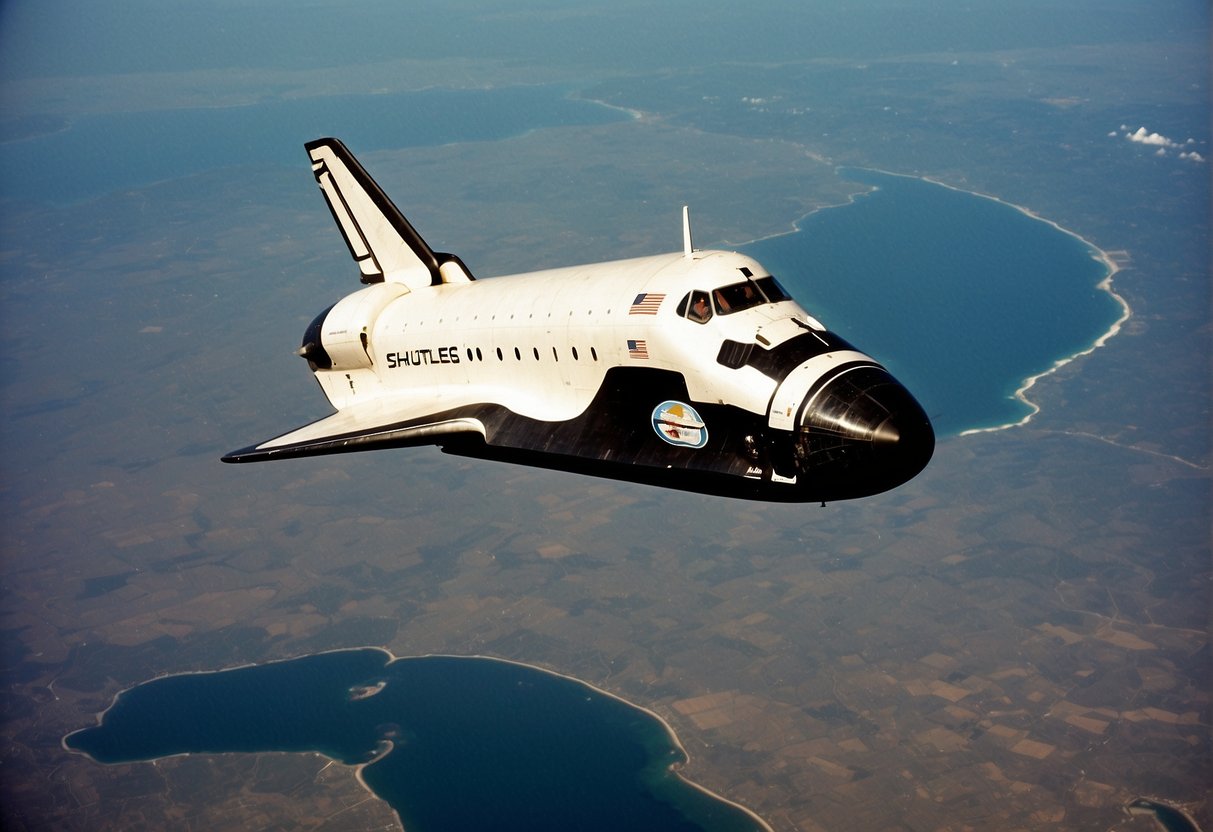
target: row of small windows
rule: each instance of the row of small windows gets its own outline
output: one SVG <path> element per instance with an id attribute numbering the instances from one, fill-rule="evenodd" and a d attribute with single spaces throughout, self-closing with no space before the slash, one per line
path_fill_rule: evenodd
<path id="1" fill-rule="evenodd" d="M 469 347 L 466 351 L 468 361 L 484 361 L 483 351 L 478 347 L 473 349 Z M 513 347 L 513 353 L 516 360 L 521 361 L 523 357 L 523 351 L 518 347 Z M 581 359 L 576 347 L 570 347 L 571 360 L 577 361 Z M 495 351 L 499 361 L 504 361 L 506 354 L 499 346 Z M 533 347 L 531 352 L 535 361 L 540 360 L 541 354 L 538 347 Z M 560 361 L 560 356 L 556 347 L 552 347 L 552 356 L 554 361 Z M 591 359 L 596 362 L 599 358 L 595 348 L 591 346 L 590 351 Z"/>
<path id="2" fill-rule="evenodd" d="M 594 309 L 590 309 L 585 312 L 586 317 L 592 317 L 595 313 Z M 520 314 L 511 313 L 507 316 L 509 320 L 515 320 Z M 496 321 L 498 317 L 497 313 L 489 316 L 489 321 Z M 528 313 L 525 317 L 529 320 L 535 318 L 535 313 Z M 481 316 L 476 314 L 471 317 L 471 321 L 478 321 Z M 570 318 L 577 313 L 573 310 L 569 310 L 567 314 Z M 456 324 L 463 319 L 457 315 L 453 320 Z M 608 308 L 605 311 L 606 316 L 612 314 L 612 309 Z M 553 313 L 547 312 L 545 318 L 552 319 Z M 439 318 L 436 323 L 443 324 L 444 318 Z M 424 326 L 424 321 L 417 322 L 419 326 Z"/>

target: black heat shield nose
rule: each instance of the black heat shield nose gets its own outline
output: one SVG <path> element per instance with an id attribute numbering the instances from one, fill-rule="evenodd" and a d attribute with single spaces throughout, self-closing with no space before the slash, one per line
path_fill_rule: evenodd
<path id="1" fill-rule="evenodd" d="M 933 454 L 935 438 L 929 419 L 914 397 L 883 368 L 869 366 L 851 369 L 827 383 L 825 387 L 811 396 L 802 417 L 797 452 L 799 469 L 812 480 L 825 483 L 843 499 L 877 494 L 908 482 L 924 468 Z"/>

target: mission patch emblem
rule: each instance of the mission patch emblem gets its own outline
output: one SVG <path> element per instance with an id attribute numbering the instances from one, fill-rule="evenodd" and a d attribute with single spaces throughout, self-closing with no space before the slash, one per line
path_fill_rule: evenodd
<path id="1" fill-rule="evenodd" d="M 702 448 L 707 443 L 708 433 L 705 424 L 697 411 L 688 404 L 667 400 L 656 407 L 653 412 L 652 419 L 654 430 L 665 441 L 674 445 Z"/>

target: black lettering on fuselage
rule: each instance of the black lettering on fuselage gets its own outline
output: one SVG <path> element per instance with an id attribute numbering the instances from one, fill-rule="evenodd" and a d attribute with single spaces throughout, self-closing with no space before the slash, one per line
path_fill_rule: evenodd
<path id="1" fill-rule="evenodd" d="M 414 367 L 427 366 L 433 364 L 460 364 L 460 356 L 458 346 L 444 346 L 439 348 L 426 348 L 387 353 L 385 357 L 389 369 L 404 367 Z"/>

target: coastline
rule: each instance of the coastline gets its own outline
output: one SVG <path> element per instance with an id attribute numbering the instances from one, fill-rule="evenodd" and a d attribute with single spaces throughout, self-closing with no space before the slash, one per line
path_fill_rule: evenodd
<path id="1" fill-rule="evenodd" d="M 879 186 L 868 186 L 863 190 L 858 190 L 851 194 L 845 202 L 832 203 L 816 207 L 793 220 L 789 229 L 768 234 L 738 243 L 727 241 L 721 241 L 724 246 L 741 248 L 786 236 L 802 232 L 801 224 L 807 219 L 823 211 L 853 205 L 859 199 L 879 190 Z"/>
<path id="2" fill-rule="evenodd" d="M 1056 360 L 1048 369 L 1028 377 L 1012 396 L 1030 408 L 1030 412 L 1017 421 L 995 426 L 966 429 L 957 436 L 965 436 L 1004 430 L 1028 424 L 1034 416 L 1041 412 L 1041 407 L 1027 396 L 1027 392 L 1039 381 L 1078 359 L 1091 354 L 1120 332 L 1123 326 L 1132 317 L 1132 309 L 1122 295 L 1113 289 L 1113 278 L 1122 268 L 1109 253 L 1095 246 L 1079 235 L 1061 227 L 1052 221 L 1041 218 L 1021 206 L 1012 206 L 1033 218 L 1049 224 L 1086 244 L 1091 250 L 1092 258 L 1102 263 L 1107 271 L 1105 276 L 1095 287 L 1110 295 L 1121 307 L 1121 314 L 1114 323 L 1087 348 Z"/>
<path id="3" fill-rule="evenodd" d="M 1108 294 L 1121 307 L 1121 315 L 1091 345 L 1072 354 L 1056 359 L 1047 369 L 1025 378 L 1012 397 L 1029 408 L 1029 412 L 1019 420 L 998 425 L 971 428 L 962 431 L 956 435 L 961 437 L 1005 430 L 1026 425 L 1041 411 L 1041 406 L 1027 396 L 1028 391 L 1039 381 L 1078 359 L 1091 354 L 1120 332 L 1123 326 L 1132 317 L 1132 309 L 1124 297 L 1113 289 L 1113 278 L 1122 269 L 1112 255 L 1076 232 L 1072 231 L 1024 206 L 1009 202 L 993 195 L 958 187 L 929 176 L 918 176 L 897 173 L 875 168 L 855 168 L 891 176 L 918 179 L 954 191 L 992 201 L 1011 208 L 1033 220 L 1047 224 L 1057 231 L 1082 243 L 1088 250 L 1092 259 L 1102 264 L 1106 271 L 1104 278 L 1096 284 L 1096 288 Z"/>
<path id="4" fill-rule="evenodd" d="M 371 651 L 382 653 L 386 658 L 382 666 L 384 670 L 397 661 L 431 658 L 483 660 L 516 666 L 572 682 L 649 716 L 660 726 L 666 740 L 681 757 L 680 761 L 671 762 L 663 767 L 663 774 L 673 777 L 700 793 L 737 809 L 753 820 L 763 832 L 774 832 L 771 826 L 750 809 L 686 778 L 680 770 L 691 763 L 690 756 L 667 720 L 648 707 L 631 702 L 623 697 L 576 677 L 526 662 L 478 654 L 462 655 L 431 653 L 412 656 L 397 656 L 385 647 L 366 645 L 340 648 L 262 662 L 248 662 L 216 670 L 198 670 L 162 674 L 123 689 L 114 695 L 110 705 L 95 715 L 95 727 L 99 727 L 107 714 L 129 690 L 161 679 L 195 675 L 214 674 L 256 667 L 261 667 L 329 654 Z M 255 753 L 294 753 L 315 754 L 337 764 L 351 768 L 358 783 L 377 800 L 385 800 L 368 785 L 364 777 L 364 769 L 386 757 L 396 746 L 391 738 L 382 738 L 371 759 L 351 766 L 321 751 L 283 752 L 269 750 L 261 752 L 230 751 L 226 752 L 184 752 L 142 760 L 107 763 L 97 760 L 88 753 L 68 746 L 67 739 L 90 728 L 85 726 L 61 737 L 60 745 L 67 752 L 81 755 L 100 765 L 128 765 L 134 763 L 154 763 L 159 760 L 198 755 L 225 755 Z M 353 690 L 351 701 L 368 697 Z M 387 683 L 383 683 L 373 691 L 378 694 Z"/>
<path id="5" fill-rule="evenodd" d="M 653 117 L 641 110 L 611 103 L 600 99 L 582 96 L 575 90 L 567 96 L 572 100 L 592 103 L 611 110 L 624 113 L 633 121 L 642 121 Z"/>

